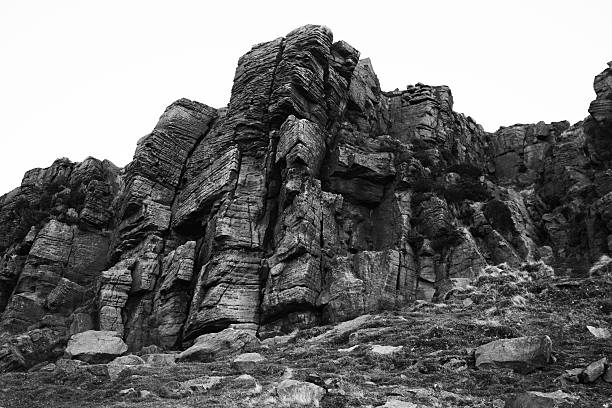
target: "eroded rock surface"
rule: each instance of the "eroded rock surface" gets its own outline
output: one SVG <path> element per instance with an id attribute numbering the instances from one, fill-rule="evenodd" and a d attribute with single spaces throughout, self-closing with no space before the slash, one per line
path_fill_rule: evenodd
<path id="1" fill-rule="evenodd" d="M 0 197 L 0 337 L 2 370 L 23 369 L 55 353 L 34 353 L 30 363 L 11 348 L 16 336 L 42 329 L 59 339 L 90 330 L 114 330 L 133 352 L 154 344 L 167 350 L 184 350 L 201 336 L 233 328 L 269 338 L 290 334 L 294 329 L 349 320 L 365 314 L 404 307 L 417 300 L 441 300 L 500 262 L 513 266 L 541 261 L 555 268 L 557 274 L 583 275 L 594 262 L 612 251 L 612 71 L 608 68 L 595 79 L 596 96 L 583 123 L 518 124 L 487 133 L 472 118 L 453 111 L 453 97 L 448 87 L 417 84 L 389 92 L 382 91 L 371 62 L 345 41 L 335 41 L 328 27 L 307 25 L 269 42 L 259 44 L 239 59 L 228 106 L 220 109 L 184 99 L 171 103 L 152 131 L 138 142 L 133 161 L 123 169 L 91 157 L 78 164 L 60 158 L 48 168 L 28 171 L 20 187 Z M 52 340 L 48 344 L 52 351 L 61 341 Z"/>

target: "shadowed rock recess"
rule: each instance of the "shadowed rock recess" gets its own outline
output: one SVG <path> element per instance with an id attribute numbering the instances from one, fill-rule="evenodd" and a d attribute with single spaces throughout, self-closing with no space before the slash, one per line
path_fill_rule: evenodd
<path id="1" fill-rule="evenodd" d="M 250 330 L 262 339 L 305 327 L 348 320 L 363 314 L 404 307 L 419 299 L 442 299 L 453 287 L 464 285 L 490 265 L 546 262 L 559 274 L 584 275 L 592 263 L 612 250 L 612 69 L 607 69 L 595 78 L 596 99 L 590 105 L 588 118 L 572 126 L 567 122 L 513 125 L 488 134 L 471 118 L 453 111 L 453 98 L 447 86 L 409 85 L 406 90 L 382 91 L 369 59 L 360 59 L 359 51 L 343 41 L 334 42 L 329 28 L 311 25 L 296 29 L 282 38 L 256 45 L 238 61 L 229 105 L 219 110 L 184 98 L 170 104 L 151 133 L 139 140 L 132 162 L 122 169 L 91 157 L 78 164 L 60 158 L 48 168 L 27 171 L 20 186 L 0 199 L 0 371 L 21 370 L 63 355 L 69 336 L 91 330 L 117 332 L 131 351 L 154 344 L 168 350 L 184 350 L 199 336 L 229 328 Z"/>

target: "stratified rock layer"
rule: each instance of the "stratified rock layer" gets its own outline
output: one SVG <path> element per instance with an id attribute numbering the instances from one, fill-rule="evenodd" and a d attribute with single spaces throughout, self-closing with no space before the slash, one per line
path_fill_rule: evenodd
<path id="1" fill-rule="evenodd" d="M 182 98 L 168 107 L 151 133 L 139 140 L 133 161 L 123 169 L 91 157 L 79 164 L 60 158 L 48 168 L 29 170 L 18 188 L 0 198 L 0 344 L 0 370 L 26 368 L 56 352 L 69 336 L 90 330 L 115 331 L 132 351 L 152 344 L 167 349 L 185 348 L 201 336 L 230 328 L 269 337 L 290 333 L 297 327 L 346 320 L 385 309 L 401 308 L 417 299 L 440 298 L 484 272 L 487 266 L 503 263 L 514 265 L 541 260 L 565 274 L 584 274 L 595 260 L 612 252 L 612 72 L 609 68 L 595 78 L 596 95 L 585 121 L 571 126 L 566 122 L 521 124 L 486 133 L 473 119 L 453 111 L 453 97 L 448 86 L 411 85 L 402 91 L 382 92 L 370 59 L 359 59 L 359 51 L 343 41 L 334 42 L 329 28 L 310 25 L 296 29 L 284 37 L 258 45 L 239 59 L 229 104 L 220 110 Z M 26 360 L 14 346 L 22 333 L 38 338 L 41 329 L 51 352 L 38 351 Z"/>

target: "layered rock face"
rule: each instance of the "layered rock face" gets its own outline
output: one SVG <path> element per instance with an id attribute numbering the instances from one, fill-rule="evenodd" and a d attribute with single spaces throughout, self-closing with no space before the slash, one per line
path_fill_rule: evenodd
<path id="1" fill-rule="evenodd" d="M 418 299 L 432 300 L 480 274 L 488 264 L 546 261 L 561 273 L 583 273 L 597 257 L 612 251 L 612 176 L 610 148 L 612 137 L 612 70 L 605 70 L 595 81 L 596 98 L 585 121 L 571 127 L 567 122 L 514 125 L 489 134 L 470 118 L 455 112 L 449 87 L 417 84 L 402 91 L 382 92 L 370 60 L 359 58 L 359 51 L 343 41 L 334 42 L 331 31 L 324 26 L 305 26 L 273 41 L 256 45 L 239 60 L 229 105 L 221 110 L 182 98 L 168 107 L 152 132 L 139 141 L 133 161 L 123 169 L 92 158 L 76 164 L 62 158 L 47 168 L 27 172 L 20 187 L 0 198 L 0 339 L 8 345 L 0 349 L 0 361 L 10 361 L 10 369 L 31 365 L 15 339 L 18 334 L 43 330 L 56 351 L 73 334 L 91 330 L 116 331 L 132 351 L 153 344 L 173 350 L 190 345 L 199 335 L 231 328 L 248 330 L 261 336 L 291 332 L 294 328 L 349 319 L 363 314 L 401 307 Z"/>

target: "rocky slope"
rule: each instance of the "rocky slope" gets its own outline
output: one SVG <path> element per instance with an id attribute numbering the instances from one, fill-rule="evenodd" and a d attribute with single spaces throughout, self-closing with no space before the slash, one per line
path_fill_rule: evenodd
<path id="1" fill-rule="evenodd" d="M 151 133 L 139 140 L 133 161 L 123 169 L 91 157 L 80 164 L 59 158 L 50 168 L 29 170 L 20 186 L 0 199 L 0 371 L 25 370 L 63 355 L 69 336 L 91 330 L 117 332 L 132 352 L 154 344 L 166 350 L 183 350 L 200 336 L 233 327 L 264 339 L 319 325 L 345 321 L 364 314 L 405 307 L 419 300 L 442 300 L 483 273 L 488 265 L 506 264 L 513 267 L 552 266 L 558 275 L 584 276 L 595 261 L 612 250 L 612 68 L 595 77 L 596 98 L 589 108 L 590 117 L 574 125 L 565 122 L 516 125 L 487 134 L 472 118 L 453 112 L 453 99 L 449 87 L 417 84 L 402 91 L 382 92 L 370 61 L 344 41 L 334 42 L 330 29 L 322 26 L 305 26 L 273 41 L 256 45 L 239 59 L 228 107 L 219 110 L 184 98 L 170 104 Z"/>

